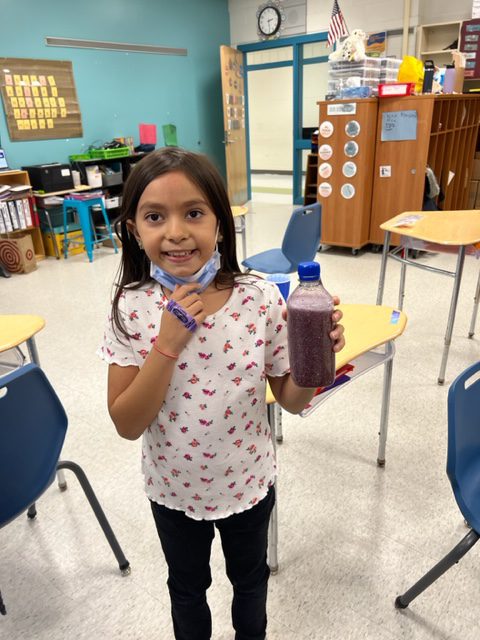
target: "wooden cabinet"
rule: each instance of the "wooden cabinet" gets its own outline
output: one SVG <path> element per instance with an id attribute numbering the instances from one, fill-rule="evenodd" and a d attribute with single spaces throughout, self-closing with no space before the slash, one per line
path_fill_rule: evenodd
<path id="1" fill-rule="evenodd" d="M 318 155 L 315 153 L 309 153 L 307 156 L 307 161 L 304 191 L 304 205 L 311 204 L 317 202 L 317 182 L 318 160 Z"/>
<path id="2" fill-rule="evenodd" d="M 354 252 L 369 242 L 370 211 L 372 194 L 373 169 L 377 120 L 377 98 L 370 98 L 359 100 L 319 101 L 319 120 L 317 192 L 318 201 L 322 204 L 322 227 L 321 242 L 324 244 L 348 247 Z"/>
<path id="3" fill-rule="evenodd" d="M 443 65 L 452 63 L 452 51 L 459 51 L 460 33 L 462 22 L 459 21 L 422 25 L 417 26 L 417 38 L 416 57 L 422 60 L 432 59 L 438 67 Z M 457 46 L 452 49 L 445 49 L 456 42 L 457 40 Z"/>
<path id="4" fill-rule="evenodd" d="M 45 258 L 45 252 L 41 232 L 38 223 L 34 201 L 31 190 L 17 194 L 11 192 L 6 200 L 3 199 L 2 202 L 28 199 L 33 224 L 24 228 L 14 229 L 5 233 L 0 234 L 0 238 L 14 238 L 22 234 L 28 235 L 31 237 L 36 260 L 41 260 Z M 12 187 L 26 185 L 30 185 L 29 177 L 27 171 L 15 170 L 0 172 L 0 186 L 5 185 Z"/>
<path id="5" fill-rule="evenodd" d="M 379 101 L 370 232 L 370 243 L 383 244 L 383 232 L 379 227 L 383 222 L 405 211 L 422 211 L 425 186 L 425 173 L 427 165 L 431 167 L 439 181 L 443 198 L 437 198 L 439 208 L 446 210 L 466 209 L 468 201 L 469 184 L 478 133 L 480 114 L 480 97 L 465 95 L 448 95 L 442 96 L 425 95 L 394 99 L 386 99 Z M 415 111 L 417 121 L 416 140 L 382 141 L 382 123 L 385 112 Z M 392 244 L 398 244 L 398 236 L 392 235 Z"/>

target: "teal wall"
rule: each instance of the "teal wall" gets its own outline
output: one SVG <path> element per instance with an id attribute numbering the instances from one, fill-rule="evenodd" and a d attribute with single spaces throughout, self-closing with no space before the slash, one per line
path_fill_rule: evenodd
<path id="1" fill-rule="evenodd" d="M 223 126 L 219 46 L 230 42 L 228 0 L 84 0 L 77 2 L 69 0 L 0 0 L 1 16 L 0 57 L 36 58 L 72 61 L 83 126 L 83 138 L 17 142 L 10 142 L 2 103 L 0 119 L 0 138 L 11 168 L 44 162 L 67 161 L 70 154 L 81 153 L 91 144 L 108 141 L 117 136 L 134 136 L 135 146 L 139 143 L 138 124 L 142 122 L 157 124 L 157 147 L 163 145 L 162 124 L 172 123 L 177 126 L 178 141 L 181 146 L 208 154 L 224 173 Z M 52 47 L 44 44 L 45 36 L 149 44 L 188 49 L 187 57 Z"/>

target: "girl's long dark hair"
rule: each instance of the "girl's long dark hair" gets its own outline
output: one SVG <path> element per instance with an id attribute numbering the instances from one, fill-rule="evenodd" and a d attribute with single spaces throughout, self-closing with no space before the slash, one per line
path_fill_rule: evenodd
<path id="1" fill-rule="evenodd" d="M 150 153 L 136 164 L 125 182 L 121 212 L 115 223 L 115 230 L 122 244 L 122 255 L 116 282 L 112 308 L 112 317 L 115 328 L 126 337 L 131 337 L 126 329 L 119 308 L 119 300 L 125 289 L 138 289 L 150 281 L 150 261 L 127 227 L 127 220 L 134 220 L 140 198 L 151 181 L 172 171 L 180 171 L 199 188 L 207 200 L 219 223 L 219 250 L 221 254 L 221 267 L 215 278 L 217 288 L 230 287 L 241 273 L 236 256 L 236 242 L 234 221 L 228 197 L 223 180 L 216 168 L 206 156 L 175 147 L 166 147 Z"/>

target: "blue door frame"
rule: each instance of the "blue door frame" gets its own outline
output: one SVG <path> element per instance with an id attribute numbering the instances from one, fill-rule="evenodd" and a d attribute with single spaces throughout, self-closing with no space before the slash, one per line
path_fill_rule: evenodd
<path id="1" fill-rule="evenodd" d="M 328 36 L 327 32 L 320 33 L 305 35 L 241 45 L 237 47 L 243 54 L 245 74 L 244 80 L 246 113 L 246 140 L 247 162 L 248 198 L 251 199 L 250 158 L 250 146 L 248 100 L 248 71 L 261 70 L 286 66 L 293 66 L 293 198 L 293 204 L 303 204 L 302 183 L 302 151 L 310 148 L 310 140 L 302 140 L 302 123 L 303 115 L 302 111 L 303 81 L 303 66 L 309 64 L 315 64 L 329 61 L 327 56 L 303 59 L 303 44 L 326 41 Z M 246 54 L 251 52 L 284 47 L 292 45 L 293 61 L 247 65 Z"/>

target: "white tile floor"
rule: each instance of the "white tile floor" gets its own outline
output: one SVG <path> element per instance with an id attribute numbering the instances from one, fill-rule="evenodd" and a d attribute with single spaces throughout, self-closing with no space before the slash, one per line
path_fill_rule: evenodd
<path id="1" fill-rule="evenodd" d="M 405 310 L 410 320 L 405 333 L 398 341 L 394 367 L 386 467 L 382 470 L 375 465 L 382 373 L 378 368 L 338 393 L 306 420 L 284 413 L 284 443 L 279 448 L 279 573 L 270 579 L 268 640 L 392 640 L 477 640 L 480 636 L 480 556 L 477 548 L 404 612 L 393 609 L 394 596 L 406 588 L 458 541 L 466 532 L 445 473 L 446 435 L 446 402 L 448 385 L 464 368 L 479 358 L 479 338 L 467 339 L 478 261 L 467 258 L 444 388 L 436 385 L 452 281 L 417 270 L 408 271 Z M 110 249 L 99 249 L 91 265 L 84 256 L 42 261 L 35 273 L 0 280 L 0 313 L 39 313 L 48 321 L 37 342 L 42 364 L 60 396 L 71 419 L 63 456 L 84 466 L 133 569 L 129 578 L 119 575 L 114 558 L 74 478 L 69 476 L 69 490 L 62 494 L 53 485 L 38 503 L 39 516 L 33 523 L 22 517 L 0 531 L 0 585 L 9 613 L 0 619 L 0 638 L 7 640 L 172 640 L 165 567 L 146 499 L 143 495 L 138 442 L 122 441 L 116 434 L 106 411 L 106 366 L 93 355 L 102 331 L 118 259 Z M 355 258 L 347 250 L 327 249 L 319 253 L 326 287 L 349 303 L 375 303 L 381 255 L 362 251 Z M 247 220 L 247 240 L 249 253 L 279 245 L 292 205 L 254 202 Z M 209 593 L 214 619 L 214 640 L 233 640 L 229 616 L 230 587 L 224 575 L 220 545 L 215 540 L 213 558 L 214 583 Z M 389 265 L 384 303 L 396 305 L 399 268 Z M 452 269 L 453 256 L 432 255 L 429 263 Z"/>

